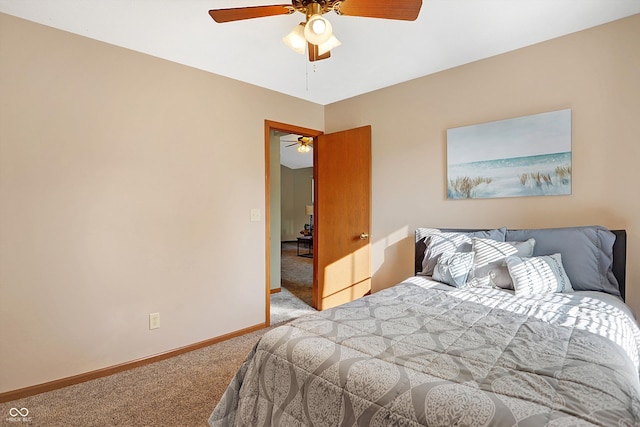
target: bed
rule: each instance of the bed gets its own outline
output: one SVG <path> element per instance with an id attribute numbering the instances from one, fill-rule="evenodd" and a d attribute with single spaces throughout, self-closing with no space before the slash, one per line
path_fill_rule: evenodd
<path id="1" fill-rule="evenodd" d="M 394 286 L 336 308 L 304 316 L 267 332 L 252 350 L 208 420 L 212 426 L 353 426 L 567 426 L 571 425 L 640 426 L 640 396 L 639 363 L 640 331 L 630 310 L 623 302 L 625 291 L 626 232 L 597 226 L 528 230 L 468 230 L 416 229 L 415 275 Z"/>

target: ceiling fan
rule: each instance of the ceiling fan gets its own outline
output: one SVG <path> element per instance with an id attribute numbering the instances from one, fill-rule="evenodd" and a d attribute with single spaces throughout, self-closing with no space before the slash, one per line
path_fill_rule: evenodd
<path id="1" fill-rule="evenodd" d="M 313 146 L 313 137 L 312 137 L 301 136 L 297 138 L 297 141 L 292 144 L 287 145 L 284 147 L 290 147 L 298 145 L 297 151 L 303 153 L 309 152 L 310 151 L 312 146 Z M 293 141 L 282 140 L 280 141 L 285 142 L 291 142 Z"/>
<path id="2" fill-rule="evenodd" d="M 331 23 L 321 15 L 333 11 L 338 15 L 412 21 L 417 19 L 423 0 L 292 0 L 291 5 L 282 4 L 278 5 L 256 6 L 210 10 L 209 14 L 216 22 L 220 23 L 278 15 L 287 15 L 299 12 L 305 14 L 305 21 L 297 25 L 283 40 L 289 47 L 299 53 L 304 54 L 306 48 L 310 62 L 329 58 L 331 49 L 340 46 L 341 42 L 333 35 Z"/>

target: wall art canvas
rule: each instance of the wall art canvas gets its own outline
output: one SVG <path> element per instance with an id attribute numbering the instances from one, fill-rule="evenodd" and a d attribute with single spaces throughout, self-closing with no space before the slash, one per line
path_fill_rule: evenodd
<path id="1" fill-rule="evenodd" d="M 490 198 L 571 194 L 572 182 L 571 123 L 571 108 L 475 125 L 449 129 L 447 131 L 447 198 L 452 199 Z"/>

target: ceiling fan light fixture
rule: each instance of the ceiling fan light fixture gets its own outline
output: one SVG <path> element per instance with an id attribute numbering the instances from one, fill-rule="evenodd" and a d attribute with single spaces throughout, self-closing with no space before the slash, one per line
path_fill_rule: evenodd
<path id="1" fill-rule="evenodd" d="M 295 27 L 288 35 L 283 38 L 283 42 L 290 48 L 296 52 L 304 55 L 307 43 L 304 33 L 305 23 L 301 23 Z"/>
<path id="2" fill-rule="evenodd" d="M 333 33 L 331 23 L 319 14 L 314 14 L 309 17 L 304 28 L 304 35 L 307 41 L 315 45 L 320 45 L 329 40 Z"/>
<path id="3" fill-rule="evenodd" d="M 312 32 L 317 35 L 321 35 L 325 33 L 327 25 L 326 24 L 325 20 L 316 18 L 310 23 L 310 27 Z"/>
<path id="4" fill-rule="evenodd" d="M 310 151 L 311 150 L 310 146 L 305 144 L 301 144 L 297 149 L 298 152 L 302 153 L 306 153 Z"/>
<path id="5" fill-rule="evenodd" d="M 334 35 L 330 35 L 332 36 L 325 42 L 319 45 L 318 46 L 318 55 L 321 56 L 342 44 Z"/>

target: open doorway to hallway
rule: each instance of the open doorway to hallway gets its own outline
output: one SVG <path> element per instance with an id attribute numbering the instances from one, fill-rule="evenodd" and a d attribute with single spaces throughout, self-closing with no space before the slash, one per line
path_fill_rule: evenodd
<path id="1" fill-rule="evenodd" d="M 269 216 L 267 235 L 268 284 L 267 303 L 268 322 L 272 324 L 279 323 L 313 311 L 314 260 L 313 255 L 317 245 L 313 240 L 314 161 L 313 140 L 321 132 L 278 123 L 265 122 L 268 130 L 267 165 L 267 211 Z"/>
<path id="2" fill-rule="evenodd" d="M 313 139 L 302 135 L 292 134 L 279 135 L 280 160 L 280 291 L 272 295 L 271 308 L 271 323 L 278 323 L 312 311 L 313 257 Z"/>

